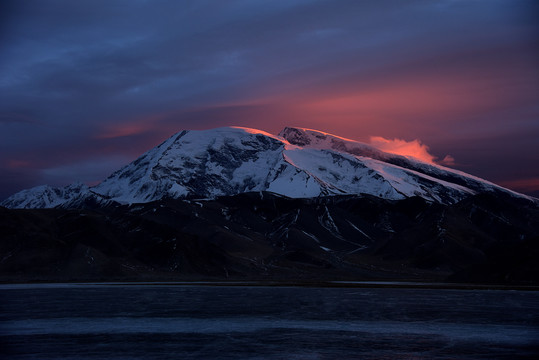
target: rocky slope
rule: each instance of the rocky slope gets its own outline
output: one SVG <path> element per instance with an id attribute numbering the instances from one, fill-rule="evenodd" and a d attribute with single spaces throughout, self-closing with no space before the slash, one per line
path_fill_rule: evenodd
<path id="1" fill-rule="evenodd" d="M 427 201 L 419 197 L 397 200 L 388 200 L 372 196 L 334 196 L 305 199 L 292 199 L 265 192 L 255 192 L 208 200 L 163 200 L 141 204 L 103 207 L 94 209 L 0 209 L 0 281 L 57 281 L 170 280 L 262 280 L 285 281 L 364 280 L 390 280 L 439 281 L 539 285 L 539 208 L 527 201 L 509 196 L 502 197 L 492 194 L 474 195 L 456 204 L 446 205 Z"/>

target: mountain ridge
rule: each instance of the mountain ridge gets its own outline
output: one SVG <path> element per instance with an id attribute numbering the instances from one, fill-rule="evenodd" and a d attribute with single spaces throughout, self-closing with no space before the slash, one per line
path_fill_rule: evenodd
<path id="1" fill-rule="evenodd" d="M 430 201 L 447 204 L 458 202 L 469 196 L 483 192 L 504 193 L 534 201 L 534 199 L 501 187 L 487 181 L 459 171 L 405 156 L 385 152 L 373 146 L 316 130 L 286 126 L 277 136 L 257 129 L 238 127 L 224 127 L 207 130 L 182 130 L 112 174 L 100 183 L 91 187 L 78 183 L 61 188 L 56 188 L 45 185 L 21 191 L 4 200 L 0 205 L 9 208 L 85 207 L 87 203 L 98 204 L 117 203 L 121 204 L 142 203 L 166 198 L 189 199 L 198 198 L 207 199 L 255 191 L 267 191 L 293 198 L 307 198 L 320 196 L 369 194 L 387 199 L 395 200 L 418 196 Z"/>
<path id="2" fill-rule="evenodd" d="M 399 200 L 388 200 L 373 196 L 341 195 L 302 199 L 293 199 L 266 192 L 250 192 L 208 200 L 188 200 L 168 199 L 139 204 L 79 209 L 0 209 L 0 226 L 2 233 L 0 248 L 0 282 L 53 281 L 155 281 L 250 280 L 286 282 L 351 280 L 453 282 L 537 285 L 539 280 L 539 266 L 536 260 L 539 253 L 539 208 L 522 199 L 489 193 L 473 195 L 456 204 L 444 205 L 416 197 Z"/>

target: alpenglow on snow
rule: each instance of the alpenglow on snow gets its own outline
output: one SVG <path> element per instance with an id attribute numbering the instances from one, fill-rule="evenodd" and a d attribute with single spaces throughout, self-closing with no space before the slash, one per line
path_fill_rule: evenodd
<path id="1" fill-rule="evenodd" d="M 266 191 L 294 198 L 305 198 L 336 195 L 367 194 L 387 199 L 396 200 L 417 196 L 433 202 L 448 204 L 457 202 L 471 195 L 483 192 L 499 192 L 519 197 L 527 197 L 468 174 L 455 170 L 407 157 L 384 152 L 370 145 L 310 129 L 287 127 L 276 136 L 260 130 L 237 127 L 225 127 L 202 131 L 181 131 L 114 173 L 99 184 L 91 187 L 78 183 L 59 188 L 44 185 L 16 193 L 4 201 L 0 205 L 10 208 L 31 208 L 78 207 L 86 203 L 142 203 L 166 198 L 187 199 L 205 199 L 248 192 Z"/>

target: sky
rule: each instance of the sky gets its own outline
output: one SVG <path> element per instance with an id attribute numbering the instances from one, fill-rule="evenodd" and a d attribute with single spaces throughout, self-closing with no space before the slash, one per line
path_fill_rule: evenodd
<path id="1" fill-rule="evenodd" d="M 405 152 L 473 174 L 523 193 L 539 197 L 539 0 L 380 0 L 374 1 L 348 0 L 151 0 L 4 0 L 0 2 L 0 201 L 19 190 L 42 184 L 62 186 L 78 180 L 93 185 L 182 129 L 201 130 L 224 126 L 251 127 L 277 134 L 285 126 L 306 127 L 369 143 L 390 151 Z"/>

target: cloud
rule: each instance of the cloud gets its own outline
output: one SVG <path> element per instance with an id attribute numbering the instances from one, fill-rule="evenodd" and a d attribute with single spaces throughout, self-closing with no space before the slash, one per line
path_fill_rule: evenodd
<path id="1" fill-rule="evenodd" d="M 400 139 L 387 139 L 379 136 L 370 137 L 370 144 L 383 151 L 395 154 L 413 158 L 433 164 L 436 157 L 429 153 L 429 148 L 418 140 L 408 141 Z"/>
<path id="2" fill-rule="evenodd" d="M 528 178 L 512 180 L 503 181 L 497 182 L 502 186 L 521 192 L 528 193 L 539 192 L 539 177 L 534 178 Z"/>
<path id="3" fill-rule="evenodd" d="M 446 155 L 442 160 L 438 160 L 437 156 L 431 154 L 429 147 L 417 139 L 410 141 L 399 139 L 388 139 L 377 136 L 371 136 L 369 143 L 382 151 L 403 156 L 414 158 L 425 162 L 434 164 L 434 163 L 446 166 L 452 167 L 456 165 L 454 157 L 450 155 Z"/>
<path id="4" fill-rule="evenodd" d="M 149 115 L 149 116 L 133 118 L 123 122 L 107 124 L 103 125 L 102 127 L 95 136 L 95 139 L 111 139 L 139 135 L 152 132 L 157 128 L 156 123 L 162 116 L 159 114 Z"/>
<path id="5" fill-rule="evenodd" d="M 453 156 L 449 155 L 447 155 L 440 161 L 437 162 L 440 164 L 446 166 L 455 166 L 456 164 L 456 162 Z"/>
<path id="6" fill-rule="evenodd" d="M 24 160 L 22 160 L 12 159 L 7 162 L 7 167 L 8 169 L 12 169 L 27 168 L 32 166 L 32 163 L 28 161 Z"/>
<path id="7" fill-rule="evenodd" d="M 130 157 L 120 156 L 107 156 L 105 157 L 98 157 L 86 160 L 43 169 L 40 174 L 44 183 L 55 183 L 53 184 L 62 183 L 66 185 L 70 182 L 77 180 L 92 185 L 98 183 L 113 172 L 117 170 L 131 161 Z"/>
<path id="8" fill-rule="evenodd" d="M 30 116 L 24 114 L 16 113 L 0 113 L 0 123 L 35 123 L 36 121 Z"/>

